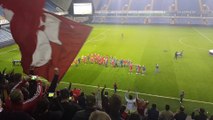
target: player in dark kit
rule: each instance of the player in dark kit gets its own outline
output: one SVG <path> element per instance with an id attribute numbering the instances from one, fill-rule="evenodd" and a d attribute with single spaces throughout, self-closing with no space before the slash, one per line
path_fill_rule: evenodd
<path id="1" fill-rule="evenodd" d="M 175 59 L 177 60 L 178 55 L 178 51 L 176 51 L 175 54 Z"/>
<path id="2" fill-rule="evenodd" d="M 183 101 L 184 95 L 184 91 L 181 91 L 180 96 L 180 103 L 184 102 Z"/>
<path id="3" fill-rule="evenodd" d="M 124 37 L 124 36 L 123 32 L 121 35 L 122 41 Z"/>
<path id="4" fill-rule="evenodd" d="M 117 91 L 117 86 L 116 81 L 113 86 L 114 88 L 114 93 L 118 92 Z"/>

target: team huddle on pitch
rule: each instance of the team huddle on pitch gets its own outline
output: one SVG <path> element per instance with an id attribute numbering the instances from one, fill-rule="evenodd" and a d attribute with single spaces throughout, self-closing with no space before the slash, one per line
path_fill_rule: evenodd
<path id="1" fill-rule="evenodd" d="M 121 68 L 129 68 L 129 74 L 135 73 L 139 75 L 140 74 L 144 75 L 146 74 L 146 70 L 147 70 L 145 65 L 135 64 L 130 60 L 124 59 L 117 59 L 116 57 L 108 56 L 104 56 L 99 54 L 93 53 L 95 54 L 91 54 L 83 56 L 82 56 L 74 60 L 73 65 L 77 66 L 82 63 L 83 64 L 96 64 L 101 65 L 106 67 Z M 154 72 L 157 73 L 159 72 L 159 64 L 157 64 L 156 63 Z"/>

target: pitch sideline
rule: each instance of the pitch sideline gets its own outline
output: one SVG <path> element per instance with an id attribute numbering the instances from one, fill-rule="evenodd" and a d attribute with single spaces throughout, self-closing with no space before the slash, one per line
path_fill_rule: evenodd
<path id="1" fill-rule="evenodd" d="M 179 98 L 173 97 L 164 96 L 151 94 L 138 92 L 130 91 L 132 93 L 136 93 L 134 94 L 138 93 L 140 95 L 148 96 L 160 98 L 168 99 L 175 100 L 179 101 Z M 184 101 L 196 103 L 200 103 L 205 104 L 213 105 L 213 103 L 211 102 L 202 101 L 189 99 L 184 99 Z M 97 88 L 97 86 L 91 85 L 82 84 L 78 83 L 72 83 L 73 85 L 87 87 L 93 88 Z M 126 92 L 128 91 L 126 90 L 118 89 L 117 91 L 125 93 Z M 114 89 L 110 88 L 106 88 L 107 90 L 114 91 Z M 69 82 L 61 82 L 59 83 L 69 84 Z M 102 86 L 101 88 L 103 88 Z"/>

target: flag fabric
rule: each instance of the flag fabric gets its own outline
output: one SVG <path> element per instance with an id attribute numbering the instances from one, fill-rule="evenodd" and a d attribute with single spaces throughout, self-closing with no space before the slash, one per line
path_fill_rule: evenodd
<path id="1" fill-rule="evenodd" d="M 11 32 L 14 39 L 19 46 L 22 56 L 21 62 L 23 70 L 26 74 L 30 74 L 29 73 L 30 68 L 34 67 L 34 74 L 41 76 L 45 78 L 50 81 L 53 79 L 54 73 L 54 68 L 57 67 L 59 68 L 59 79 L 61 79 L 69 68 L 71 63 L 74 59 L 78 53 L 88 36 L 92 28 L 86 25 L 80 24 L 70 20 L 62 16 L 59 16 L 52 13 L 46 12 L 43 10 L 44 4 L 44 0 L 0 0 L 0 5 L 3 6 L 6 18 L 10 21 Z"/>

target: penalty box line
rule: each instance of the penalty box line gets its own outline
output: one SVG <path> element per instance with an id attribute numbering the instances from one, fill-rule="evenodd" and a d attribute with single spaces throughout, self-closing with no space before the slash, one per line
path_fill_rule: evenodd
<path id="1" fill-rule="evenodd" d="M 178 100 L 179 102 L 180 98 L 175 97 L 171 97 L 158 95 L 151 94 L 139 92 L 130 91 L 130 93 L 138 94 L 141 95 L 154 97 L 168 99 L 174 100 Z M 200 103 L 205 104 L 213 105 L 213 103 L 211 102 L 202 101 L 190 99 L 184 99 L 184 101 L 196 103 Z M 72 83 L 72 85 L 79 86 L 88 87 L 93 88 L 97 88 L 97 86 L 91 85 L 82 84 L 78 83 Z M 117 91 L 125 93 L 126 91 L 127 93 L 127 90 L 117 89 Z M 110 88 L 106 88 L 107 90 L 114 91 L 114 89 Z M 69 82 L 61 82 L 59 83 L 69 84 Z M 99 87 L 102 88 L 104 87 Z"/>

